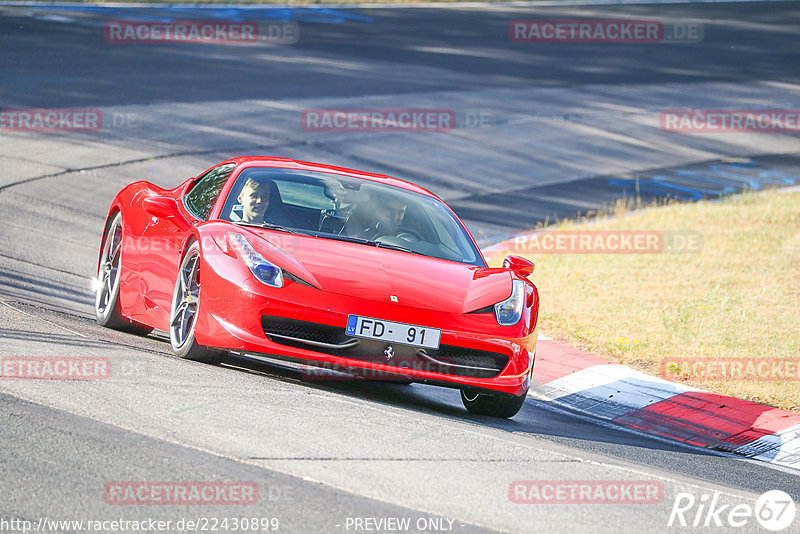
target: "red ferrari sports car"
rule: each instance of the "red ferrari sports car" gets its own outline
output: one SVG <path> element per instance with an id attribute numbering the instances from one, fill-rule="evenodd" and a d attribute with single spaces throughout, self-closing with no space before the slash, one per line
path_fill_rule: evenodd
<path id="1" fill-rule="evenodd" d="M 509 418 L 520 410 L 529 387 L 534 360 L 539 302 L 537 289 L 528 279 L 535 266 L 523 258 L 509 256 L 501 268 L 490 268 L 464 225 L 439 197 L 415 185 L 387 176 L 277 157 L 239 157 L 224 162 L 168 191 L 142 180 L 126 187 L 114 198 L 105 225 L 97 271 L 96 316 L 101 326 L 145 333 L 157 328 L 166 332 L 178 357 L 218 364 L 228 351 L 262 355 L 365 376 L 461 388 L 462 401 L 469 412 Z"/>

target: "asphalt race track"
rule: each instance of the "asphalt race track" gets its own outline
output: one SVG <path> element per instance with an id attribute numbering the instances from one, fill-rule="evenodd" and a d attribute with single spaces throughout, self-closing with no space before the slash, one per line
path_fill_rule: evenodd
<path id="1" fill-rule="evenodd" d="M 567 7 L 476 6 L 415 9 L 352 8 L 244 10 L 231 9 L 0 7 L 0 106 L 3 112 L 31 108 L 85 108 L 99 112 L 102 122 L 92 131 L 0 129 L 0 356 L 108 357 L 114 370 L 108 379 L 93 381 L 0 380 L 0 532 L 18 532 L 27 521 L 41 532 L 86 532 L 88 521 L 172 520 L 170 532 L 196 531 L 186 523 L 234 518 L 262 518 L 279 532 L 610 532 L 731 531 L 696 506 L 684 516 L 696 527 L 667 526 L 678 494 L 689 493 L 699 502 L 753 506 L 764 491 L 779 489 L 800 500 L 800 478 L 792 471 L 655 439 L 551 408 L 532 393 L 516 418 L 501 421 L 466 414 L 457 391 L 426 386 L 304 380 L 297 371 L 237 354 L 219 368 L 175 359 L 163 334 L 140 337 L 99 328 L 94 322 L 92 286 L 101 232 L 110 200 L 126 184 L 143 178 L 170 188 L 222 160 L 242 154 L 279 155 L 385 173 L 415 181 L 447 199 L 485 243 L 549 217 L 598 207 L 622 194 L 594 180 L 592 198 L 580 198 L 592 178 L 664 174 L 658 169 L 699 168 L 742 160 L 793 180 L 800 143 L 795 132 L 688 134 L 662 131 L 658 121 L 663 109 L 800 109 L 800 71 L 797 60 L 800 2 L 763 2 Z M 515 43 L 508 38 L 510 21 L 537 18 L 640 19 L 703 28 L 696 41 L 648 43 Z M 104 39 L 103 28 L 110 20 L 196 20 L 256 20 L 262 29 L 290 23 L 300 32 L 297 42 L 260 41 L 254 44 L 162 43 L 115 44 Z M 103 491 L 118 481 L 234 481 L 258 486 L 257 502 L 228 505 L 111 505 Z M 656 482 L 664 493 L 652 504 L 519 504 L 511 501 L 509 487 L 517 480 Z M 447 131 L 321 131 L 302 121 L 304 109 L 447 109 L 457 120 Z M 753 517 L 740 532 L 764 531 Z M 84 521 L 84 525 L 53 525 L 57 520 Z M 800 532 L 797 522 L 784 532 Z"/>

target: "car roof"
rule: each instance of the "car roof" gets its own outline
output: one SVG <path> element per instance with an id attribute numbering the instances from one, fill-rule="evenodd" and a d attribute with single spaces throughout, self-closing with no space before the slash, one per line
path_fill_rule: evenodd
<path id="1" fill-rule="evenodd" d="M 257 167 L 280 168 L 332 173 L 381 183 L 394 186 L 435 198 L 440 198 L 429 191 L 410 182 L 385 175 L 360 171 L 348 168 L 298 160 L 282 157 L 254 156 L 244 156 L 227 160 L 220 164 L 235 164 L 238 170 L 246 168 Z"/>

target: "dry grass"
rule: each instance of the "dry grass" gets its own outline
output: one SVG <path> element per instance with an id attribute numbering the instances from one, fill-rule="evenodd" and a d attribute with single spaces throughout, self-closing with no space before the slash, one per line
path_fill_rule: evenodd
<path id="1" fill-rule="evenodd" d="M 685 254 L 571 254 L 527 255 L 538 265 L 532 278 L 541 291 L 541 332 L 568 343 L 651 374 L 660 374 L 659 365 L 664 359 L 689 358 L 737 358 L 747 362 L 759 358 L 789 359 L 800 363 L 800 192 L 771 191 L 733 196 L 721 201 L 670 205 L 628 213 L 624 205 L 615 206 L 615 217 L 588 222 L 560 224 L 557 229 L 699 231 L 703 240 L 701 252 Z M 773 381 L 705 380 L 689 373 L 681 379 L 692 386 L 800 412 L 800 380 Z M 491 264 L 498 265 L 506 253 L 520 253 L 509 250 L 490 259 Z"/>

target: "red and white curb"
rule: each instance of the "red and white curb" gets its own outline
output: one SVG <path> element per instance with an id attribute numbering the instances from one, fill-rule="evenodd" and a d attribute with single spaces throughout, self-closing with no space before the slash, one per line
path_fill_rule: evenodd
<path id="1" fill-rule="evenodd" d="M 537 345 L 532 388 L 536 395 L 556 405 L 624 426 L 704 448 L 724 451 L 763 461 L 800 469 L 800 414 L 778 409 L 744 400 L 717 394 L 654 377 L 619 364 L 612 363 L 592 354 L 540 335 Z"/>

